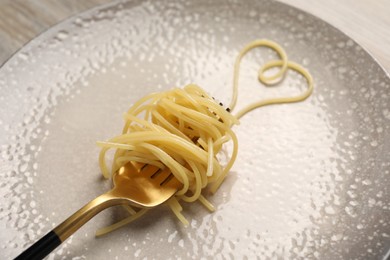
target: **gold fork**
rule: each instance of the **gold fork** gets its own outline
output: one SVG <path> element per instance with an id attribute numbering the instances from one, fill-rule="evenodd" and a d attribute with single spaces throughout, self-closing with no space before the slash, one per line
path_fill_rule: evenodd
<path id="1" fill-rule="evenodd" d="M 106 208 L 119 205 L 130 205 L 145 208 L 151 208 L 161 204 L 173 196 L 182 186 L 182 185 L 173 175 L 168 168 L 162 169 L 147 164 L 143 165 L 135 162 L 129 162 L 118 170 L 112 177 L 114 186 L 112 190 L 99 196 L 91 201 L 47 234 L 14 259 L 41 259 L 46 256 L 94 216 Z"/>

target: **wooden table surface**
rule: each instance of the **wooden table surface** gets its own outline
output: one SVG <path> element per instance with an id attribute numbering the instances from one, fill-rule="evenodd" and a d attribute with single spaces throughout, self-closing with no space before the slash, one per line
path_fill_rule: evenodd
<path id="1" fill-rule="evenodd" d="M 390 0 L 377 0 L 373 1 L 363 0 L 329 0 L 325 1 L 305 0 L 279 0 L 282 2 L 292 5 L 317 16 L 338 28 L 355 40 L 370 52 L 389 73 L 390 71 Z M 85 0 L 81 1 L 75 0 L 31 0 L 27 1 L 23 0 L 0 0 L 0 64 L 7 60 L 11 55 L 27 42 L 32 39 L 40 33 L 53 25 L 70 16 L 100 4 L 108 3 L 111 0 Z"/>

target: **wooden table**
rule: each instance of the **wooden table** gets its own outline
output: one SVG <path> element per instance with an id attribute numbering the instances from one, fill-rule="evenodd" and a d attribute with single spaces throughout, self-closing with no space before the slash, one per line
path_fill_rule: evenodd
<path id="1" fill-rule="evenodd" d="M 389 72 L 390 70 L 390 0 L 377 0 L 373 1 L 363 0 L 329 0 L 325 1 L 303 0 L 279 0 L 299 8 L 321 18 L 341 30 L 355 40 L 369 51 L 382 65 Z M 85 0 L 81 1 L 73 0 L 31 0 L 27 1 L 21 0 L 0 0 L 0 65 L 23 45 L 37 35 L 51 26 L 72 15 L 98 5 L 110 2 L 110 0 Z"/>

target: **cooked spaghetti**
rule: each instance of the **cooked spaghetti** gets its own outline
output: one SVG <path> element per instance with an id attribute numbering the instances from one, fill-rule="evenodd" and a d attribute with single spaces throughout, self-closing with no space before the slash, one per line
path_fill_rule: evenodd
<path id="1" fill-rule="evenodd" d="M 250 43 L 240 52 L 235 63 L 233 86 L 233 95 L 230 107 L 226 109 L 218 103 L 202 89 L 195 85 L 189 85 L 182 88 L 177 88 L 159 93 L 154 93 L 142 98 L 131 107 L 124 116 L 125 124 L 122 134 L 104 142 L 97 142 L 102 148 L 99 158 L 99 163 L 104 176 L 109 179 L 111 174 L 130 161 L 153 165 L 161 169 L 168 167 L 172 173 L 184 186 L 166 203 L 184 224 L 189 223 L 181 213 L 180 201 L 190 202 L 199 201 L 212 212 L 215 208 L 202 194 L 202 190 L 207 188 L 214 192 L 219 188 L 232 166 L 236 158 L 238 150 L 238 139 L 232 130 L 232 126 L 239 123 L 238 119 L 253 109 L 266 105 L 302 101 L 310 95 L 313 89 L 313 81 L 311 75 L 301 66 L 288 60 L 286 53 L 278 44 L 268 40 L 258 40 Z M 283 79 L 288 69 L 295 70 L 306 78 L 308 85 L 307 90 L 298 96 L 272 99 L 260 101 L 249 105 L 233 116 L 229 111 L 234 109 L 238 94 L 238 79 L 240 62 L 243 57 L 250 49 L 263 46 L 273 49 L 281 59 L 267 62 L 260 70 L 258 77 L 260 81 L 266 85 L 273 85 Z M 98 231 L 96 235 L 103 235 L 132 221 L 144 214 L 148 209 L 137 209 L 126 207 L 130 213 L 130 217 Z M 225 166 L 221 166 L 216 156 L 226 142 L 232 142 L 233 148 L 229 160 Z M 116 149 L 111 169 L 109 170 L 105 161 L 105 154 L 108 149 Z M 267 77 L 264 73 L 274 67 L 280 68 L 277 73 Z"/>

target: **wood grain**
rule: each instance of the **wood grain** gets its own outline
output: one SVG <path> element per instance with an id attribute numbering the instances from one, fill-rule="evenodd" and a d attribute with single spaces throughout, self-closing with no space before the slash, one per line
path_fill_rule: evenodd
<path id="1" fill-rule="evenodd" d="M 382 65 L 388 72 L 390 70 L 390 0 L 384 0 L 369 1 L 365 0 L 330 0 L 326 1 L 304 0 L 278 0 L 298 8 L 315 15 L 326 21 L 342 31 L 355 40 L 370 52 Z M 81 12 L 98 5 L 110 2 L 110 0 L 85 0 L 81 1 L 73 0 L 0 0 L 0 65 L 23 45 L 43 31 L 64 19 L 77 13 Z"/>

